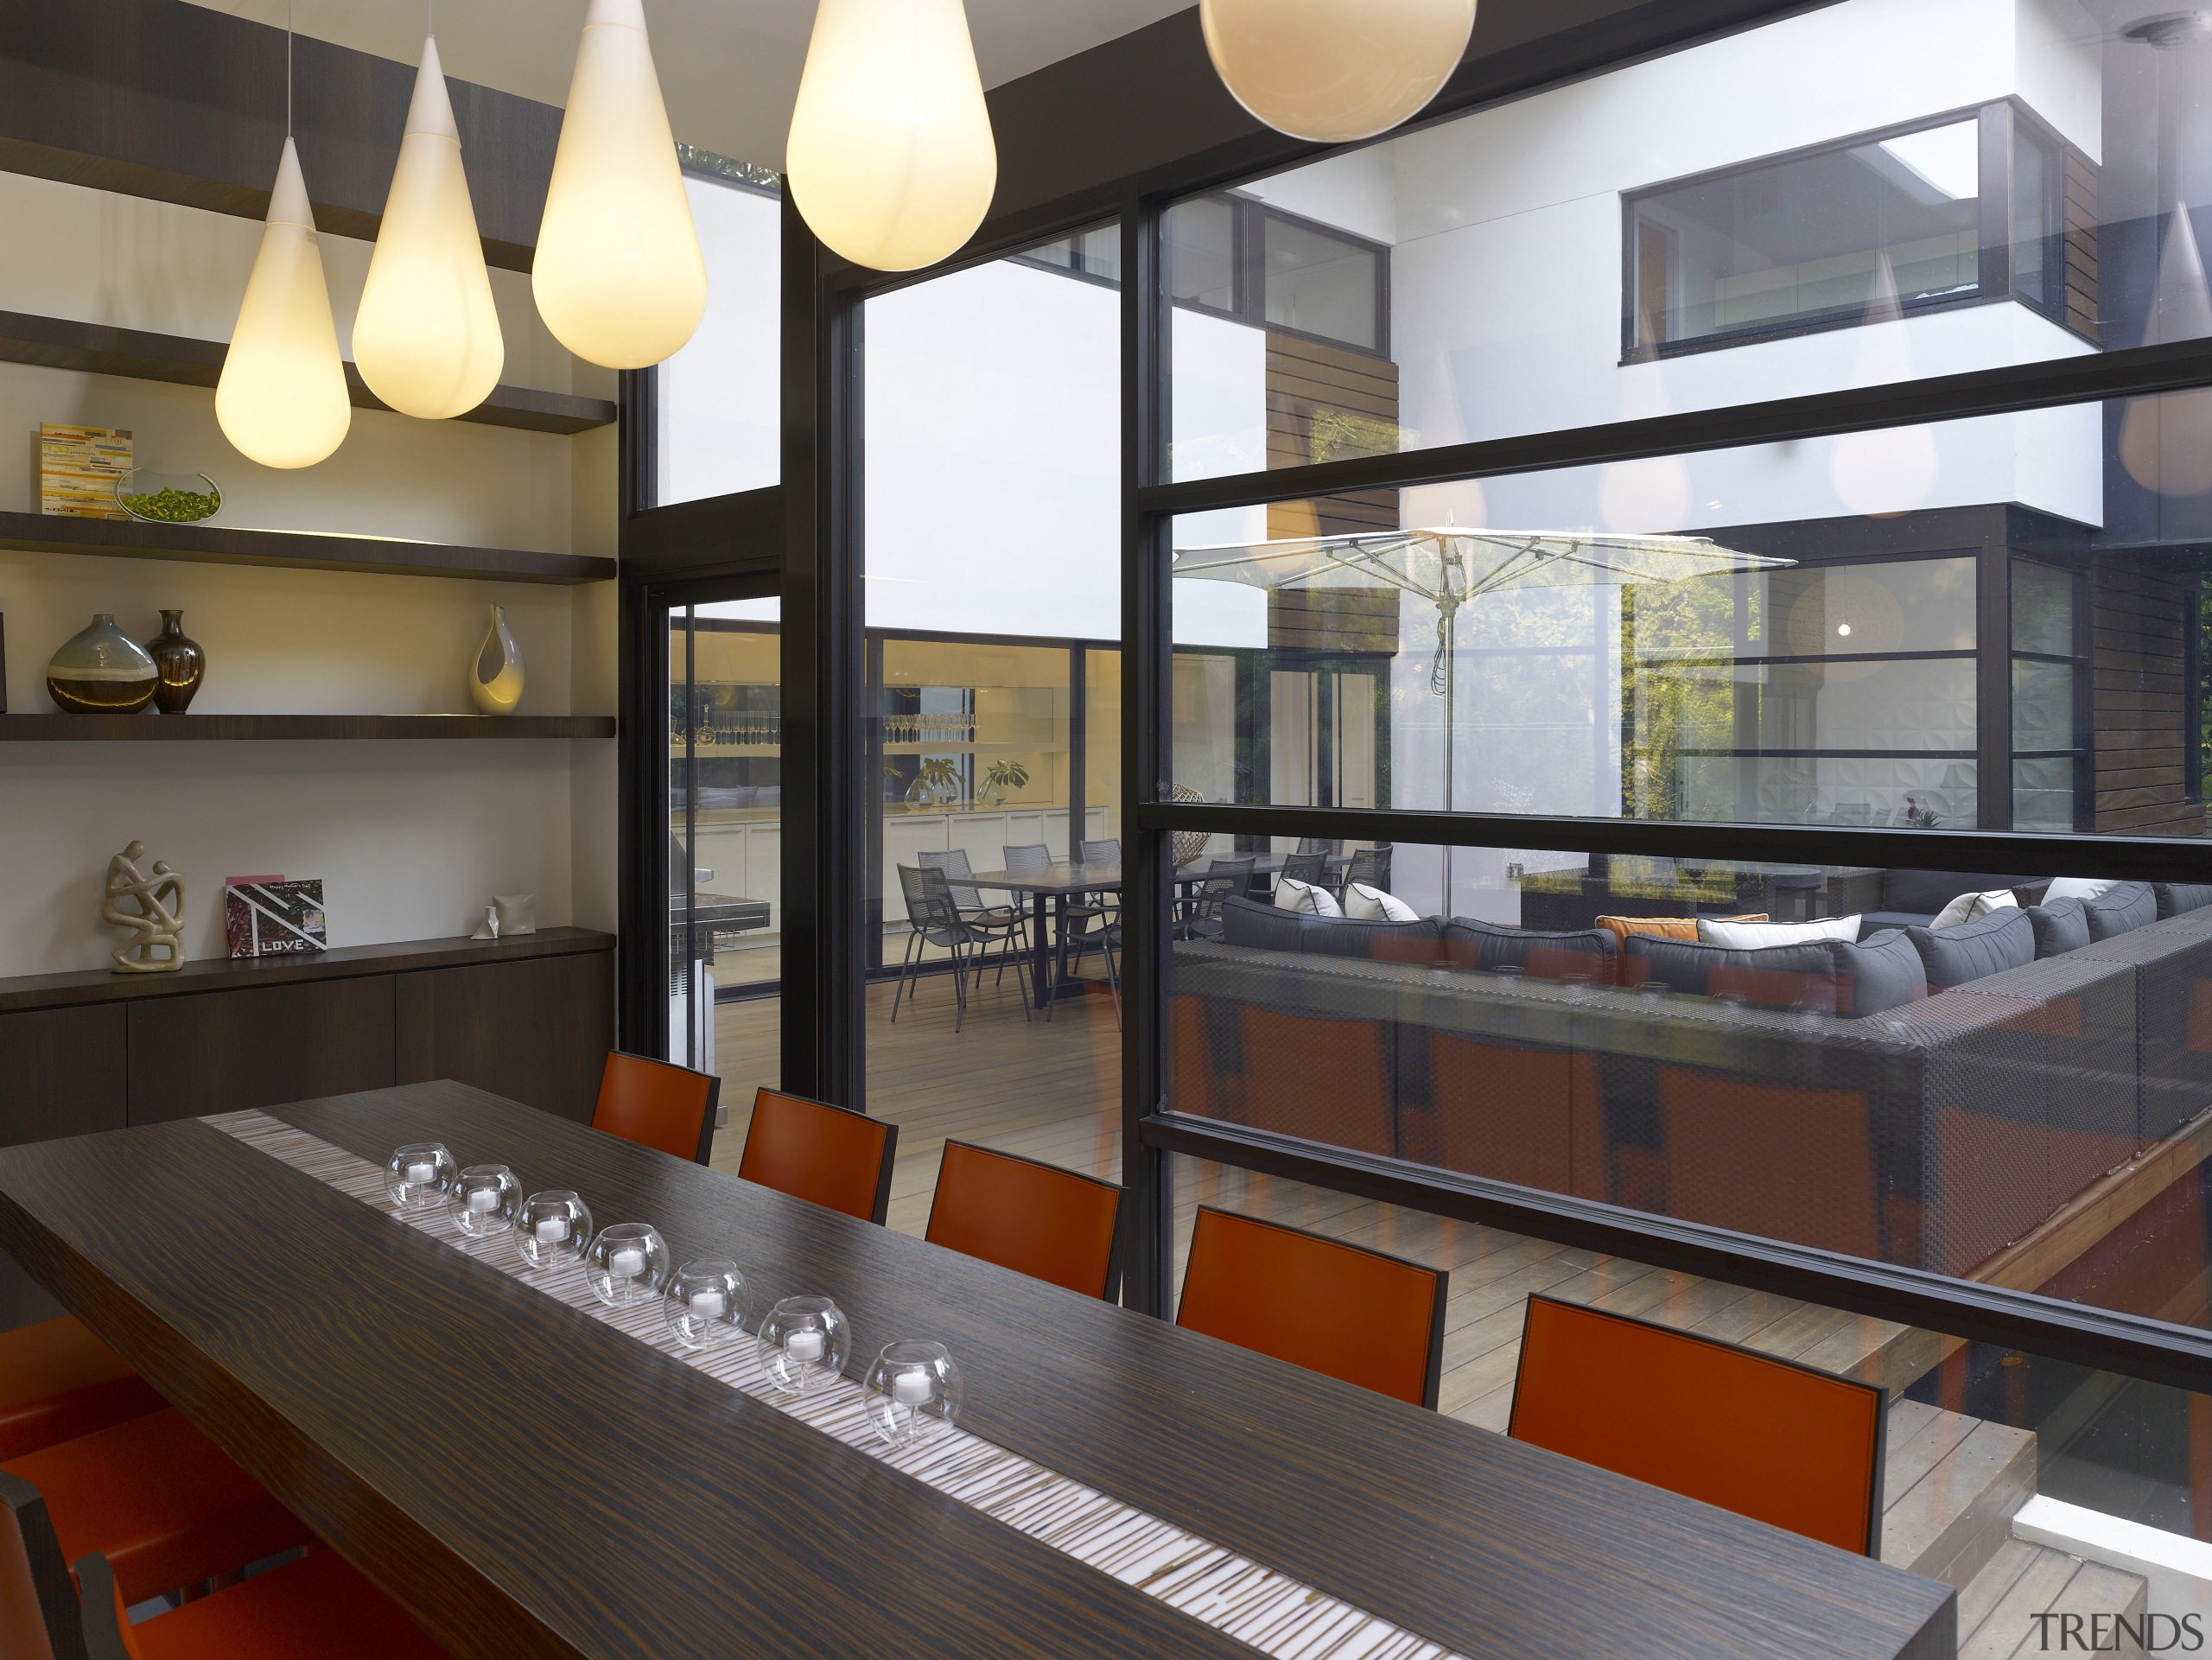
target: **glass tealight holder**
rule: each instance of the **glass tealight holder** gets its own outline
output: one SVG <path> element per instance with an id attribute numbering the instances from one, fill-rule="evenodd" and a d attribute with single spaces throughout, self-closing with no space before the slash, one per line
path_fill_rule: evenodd
<path id="1" fill-rule="evenodd" d="M 760 1323 L 757 1334 L 757 1351 L 762 1370 L 772 1386 L 779 1393 L 805 1394 L 841 1375 L 849 1355 L 850 1329 L 846 1315 L 829 1298 L 802 1296 L 785 1299 L 776 1304 Z"/>
<path id="2" fill-rule="evenodd" d="M 944 1346 L 933 1341 L 902 1339 L 886 1345 L 870 1369 L 865 1383 L 867 1416 L 877 1437 L 895 1447 L 909 1445 L 954 1423 L 961 1404 L 962 1389 L 960 1372 Z"/>
<path id="3" fill-rule="evenodd" d="M 664 1315 L 671 1334 L 686 1349 L 704 1350 L 729 1342 L 741 1335 L 751 1313 L 749 1290 L 737 1263 L 721 1258 L 684 1262 L 667 1282 Z"/>
<path id="4" fill-rule="evenodd" d="M 397 1209 L 405 1212 L 443 1203 L 458 1171 L 453 1155 L 442 1143 L 414 1143 L 397 1148 L 387 1160 L 384 1175 L 385 1191 Z"/>
<path id="5" fill-rule="evenodd" d="M 448 1208 L 459 1231 L 471 1238 L 486 1238 L 509 1232 L 522 1197 L 520 1184 L 508 1167 L 501 1164 L 482 1164 L 462 1168 L 454 1180 L 448 1196 Z"/>
<path id="6" fill-rule="evenodd" d="M 517 1206 L 512 1224 L 516 1254 L 527 1269 L 547 1272 L 561 1272 L 581 1262 L 593 1239 L 593 1219 L 587 1206 L 574 1191 L 555 1190 L 530 1194 Z"/>
<path id="7" fill-rule="evenodd" d="M 602 1230 L 591 1243 L 583 1258 L 586 1275 L 595 1295 L 607 1305 L 620 1309 L 659 1295 L 671 1277 L 671 1256 L 665 1240 L 650 1224 L 617 1224 Z"/>

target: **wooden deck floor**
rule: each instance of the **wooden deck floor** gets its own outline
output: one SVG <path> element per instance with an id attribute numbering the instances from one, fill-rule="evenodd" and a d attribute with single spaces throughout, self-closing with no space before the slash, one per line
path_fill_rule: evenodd
<path id="1" fill-rule="evenodd" d="M 1195 1207 L 1203 1202 L 1268 1217 L 1440 1267 L 1451 1274 L 1440 1409 L 1494 1430 L 1505 1427 L 1526 1296 L 1533 1290 L 1680 1326 L 1900 1390 L 1936 1363 L 1941 1350 L 1932 1334 L 1630 1262 L 1251 1173 L 1179 1157 L 1176 1168 L 1177 1284 Z M 1116 1180 L 1120 1179 L 1120 1036 L 1107 998 L 1062 1003 L 1049 1025 L 1039 1016 L 1025 1023 L 1011 981 L 1001 992 L 986 984 L 956 1034 L 949 984 L 938 979 L 892 1023 L 890 987 L 869 989 L 868 1108 L 901 1127 L 888 1224 L 918 1237 L 924 1231 L 944 1141 L 950 1135 Z M 713 1163 L 734 1170 L 755 1085 L 778 1083 L 778 1002 L 766 999 L 720 1006 L 716 1041 L 731 1121 L 716 1138 Z"/>

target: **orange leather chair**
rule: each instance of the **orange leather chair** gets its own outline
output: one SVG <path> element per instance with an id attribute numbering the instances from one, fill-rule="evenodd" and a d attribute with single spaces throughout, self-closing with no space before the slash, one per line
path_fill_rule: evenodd
<path id="1" fill-rule="evenodd" d="M 1122 1190 L 1118 1186 L 1027 1159 L 950 1140 L 945 1144 L 925 1238 L 933 1243 L 1084 1294 L 1112 1300 L 1118 1288 L 1118 1219 Z"/>
<path id="2" fill-rule="evenodd" d="M 898 1126 L 856 1111 L 763 1088 L 758 1091 L 738 1173 L 740 1178 L 880 1224 L 887 1215 Z"/>
<path id="3" fill-rule="evenodd" d="M 74 1565 L 83 1599 L 86 1648 L 91 1660 L 444 1660 L 445 1651 L 336 1553 L 326 1548 L 313 1549 L 303 1558 L 131 1626 L 116 1575 L 104 1556 L 90 1554 Z"/>
<path id="4" fill-rule="evenodd" d="M 175 1409 L 164 1409 L 0 1465 L 0 1472 L 42 1494 L 57 1555 L 64 1562 L 98 1550 L 111 1560 L 127 1605 L 197 1583 L 312 1541 L 310 1531 Z"/>
<path id="5" fill-rule="evenodd" d="M 678 1157 L 706 1164 L 710 1150 L 721 1080 L 716 1077 L 670 1064 L 617 1051 L 608 1053 L 591 1127 Z"/>
<path id="6" fill-rule="evenodd" d="M 1879 1554 L 1886 1405 L 1881 1389 L 1731 1345 L 1607 1313 L 1532 1294 L 1528 1301 L 1509 1434 L 1514 1437 L 1863 1555 Z"/>
<path id="7" fill-rule="evenodd" d="M 1405 1401 L 1433 1409 L 1438 1397 L 1447 1275 L 1437 1270 L 1303 1231 L 1203 1206 L 1198 1211 L 1176 1324 Z"/>
<path id="8" fill-rule="evenodd" d="M 0 1462 L 163 1409 L 166 1402 L 111 1350 L 74 1317 L 64 1316 L 0 1333 Z"/>

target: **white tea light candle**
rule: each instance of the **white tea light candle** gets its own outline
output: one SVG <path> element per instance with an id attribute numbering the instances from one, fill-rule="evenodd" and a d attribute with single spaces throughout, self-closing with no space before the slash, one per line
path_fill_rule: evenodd
<path id="1" fill-rule="evenodd" d="M 613 1251 L 608 1259 L 609 1271 L 619 1278 L 627 1279 L 636 1277 L 644 1272 L 646 1255 L 642 1249 L 633 1246 L 626 1246 Z"/>
<path id="2" fill-rule="evenodd" d="M 786 1352 L 795 1360 L 810 1363 L 822 1358 L 824 1335 L 818 1330 L 809 1328 L 791 1332 L 785 1339 Z"/>
<path id="3" fill-rule="evenodd" d="M 418 1186 L 427 1185 L 434 1180 L 435 1173 L 435 1166 L 429 1162 L 410 1163 L 406 1171 L 406 1180 L 410 1185 Z"/>
<path id="4" fill-rule="evenodd" d="M 903 1405 L 915 1406 L 927 1402 L 934 1390 L 934 1377 L 925 1370 L 916 1369 L 899 1372 L 893 1378 L 893 1390 L 895 1400 Z"/>
<path id="5" fill-rule="evenodd" d="M 704 1320 L 719 1319 L 724 1314 L 728 1301 L 723 1292 L 718 1289 L 702 1289 L 693 1292 L 690 1299 L 690 1311 L 696 1320 Z"/>
<path id="6" fill-rule="evenodd" d="M 470 1192 L 467 1198 L 468 1209 L 474 1213 L 487 1214 L 497 1210 L 499 1203 L 499 1194 L 496 1189 L 477 1188 Z"/>
<path id="7" fill-rule="evenodd" d="M 541 1243 L 558 1243 L 569 1237 L 570 1224 L 564 1217 L 543 1218 L 535 1224 L 534 1237 Z"/>

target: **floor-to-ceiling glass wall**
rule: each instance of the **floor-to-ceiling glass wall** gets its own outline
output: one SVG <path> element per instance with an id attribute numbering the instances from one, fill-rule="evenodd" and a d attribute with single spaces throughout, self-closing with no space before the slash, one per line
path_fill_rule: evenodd
<path id="1" fill-rule="evenodd" d="M 782 824 L 780 639 L 774 598 L 701 600 L 666 611 L 668 696 L 666 728 L 670 896 L 668 1059 L 721 1078 L 725 1132 L 716 1142 L 715 1155 L 734 1165 L 753 1090 L 779 1083 Z"/>
<path id="2" fill-rule="evenodd" d="M 863 317 L 865 591 L 872 964 L 867 993 L 867 1106 L 902 1129 L 889 1223 L 916 1232 L 925 1225 L 942 1142 L 953 1136 L 1112 1179 L 1119 1171 L 1120 474 L 1118 239 L 1109 228 L 869 299 Z"/>

